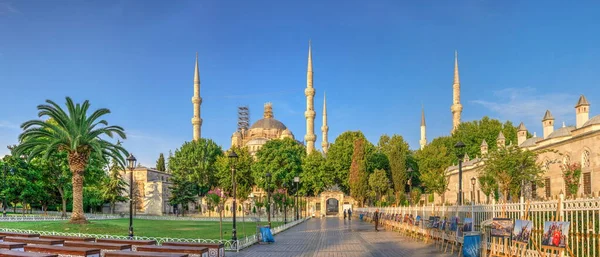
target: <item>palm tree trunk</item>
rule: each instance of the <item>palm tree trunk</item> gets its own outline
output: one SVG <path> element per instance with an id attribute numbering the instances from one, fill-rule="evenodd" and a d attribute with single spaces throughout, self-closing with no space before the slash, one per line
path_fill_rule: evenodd
<path id="1" fill-rule="evenodd" d="M 71 219 L 69 222 L 73 224 L 84 224 L 88 223 L 88 222 L 84 214 L 83 205 L 83 177 L 85 168 L 89 160 L 89 153 L 71 152 L 68 155 L 68 159 L 69 167 L 72 173 L 73 202 L 73 207 Z"/>
<path id="2" fill-rule="evenodd" d="M 83 171 L 73 172 L 72 180 L 73 188 L 73 208 L 70 223 L 77 224 L 83 224 L 87 223 L 84 213 L 83 206 Z"/>

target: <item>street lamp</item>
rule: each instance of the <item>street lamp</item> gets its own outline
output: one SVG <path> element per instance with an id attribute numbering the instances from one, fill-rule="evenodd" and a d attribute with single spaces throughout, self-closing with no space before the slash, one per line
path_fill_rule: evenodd
<path id="1" fill-rule="evenodd" d="M 128 167 L 130 171 L 130 203 L 129 224 L 129 236 L 130 240 L 133 240 L 134 235 L 133 228 L 133 190 L 134 185 L 133 176 L 133 171 L 136 165 L 136 158 L 130 153 L 127 159 L 128 163 Z"/>
<path id="2" fill-rule="evenodd" d="M 299 205 L 298 200 L 298 192 L 300 179 L 297 175 L 295 178 L 294 176 L 294 182 L 296 185 L 296 220 L 300 219 L 299 218 L 299 214 L 298 209 Z"/>
<path id="3" fill-rule="evenodd" d="M 283 200 L 284 206 L 284 224 L 287 224 L 287 183 L 284 182 L 283 185 L 284 191 L 285 189 L 284 198 L 284 202 Z"/>
<path id="4" fill-rule="evenodd" d="M 474 177 L 471 178 L 472 192 L 471 202 L 474 203 L 475 197 L 475 190 L 476 178 Z"/>
<path id="5" fill-rule="evenodd" d="M 271 228 L 271 214 L 270 189 L 269 190 L 270 186 L 271 173 L 267 172 L 266 174 L 267 182 L 266 180 L 267 200 L 268 224 L 269 228 Z"/>
<path id="6" fill-rule="evenodd" d="M 407 171 L 410 175 L 409 180 L 408 178 L 407 185 L 409 186 L 409 190 L 408 195 L 409 205 L 412 205 L 411 193 L 412 191 L 412 174 L 413 170 L 412 167 L 409 167 L 407 170 Z"/>
<path id="7" fill-rule="evenodd" d="M 236 220 L 236 210 L 237 212 L 236 205 L 236 183 L 235 170 L 235 166 L 238 156 L 233 149 L 229 152 L 228 157 L 231 161 L 232 183 L 232 200 L 233 222 L 232 235 L 232 239 L 235 243 L 237 241 Z"/>
<path id="8" fill-rule="evenodd" d="M 458 205 L 462 205 L 462 164 L 464 156 L 464 152 L 462 150 L 465 146 L 464 142 L 459 141 L 453 146 L 455 147 L 457 151 L 457 155 L 459 163 L 459 175 L 458 173 L 459 178 L 459 182 L 458 199 Z"/>

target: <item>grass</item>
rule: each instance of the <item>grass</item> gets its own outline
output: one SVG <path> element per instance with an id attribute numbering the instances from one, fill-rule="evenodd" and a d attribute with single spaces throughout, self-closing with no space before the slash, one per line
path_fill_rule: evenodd
<path id="1" fill-rule="evenodd" d="M 137 236 L 158 237 L 185 238 L 204 239 L 219 239 L 219 221 L 182 221 L 133 219 L 134 234 Z M 92 220 L 89 224 L 81 225 L 67 223 L 67 221 L 49 221 L 27 222 L 0 222 L 0 228 L 23 229 L 27 230 L 75 233 L 96 234 L 117 235 L 128 236 L 129 219 L 115 219 L 113 220 Z M 242 238 L 246 235 L 251 235 L 256 233 L 256 222 L 237 222 L 237 234 L 238 238 Z M 223 239 L 231 239 L 232 222 L 223 222 Z M 273 228 L 282 224 L 282 222 L 272 222 Z M 261 222 L 260 225 L 267 225 L 267 222 Z"/>

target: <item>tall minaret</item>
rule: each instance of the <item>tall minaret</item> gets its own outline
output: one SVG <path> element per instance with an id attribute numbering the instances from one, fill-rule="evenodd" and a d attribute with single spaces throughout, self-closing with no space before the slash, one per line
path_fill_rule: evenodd
<path id="1" fill-rule="evenodd" d="M 454 72 L 453 95 L 453 103 L 451 107 L 451 109 L 453 117 L 453 124 L 452 133 L 456 130 L 460 123 L 462 110 L 462 106 L 460 102 L 460 84 L 458 66 L 458 62 L 457 53 L 455 50 L 455 63 Z"/>
<path id="2" fill-rule="evenodd" d="M 307 130 L 306 133 L 305 138 L 307 153 L 310 154 L 315 148 L 316 135 L 314 133 L 314 120 L 315 116 L 314 105 L 314 100 L 315 90 L 313 87 L 313 78 L 312 63 L 311 42 L 309 41 L 308 63 L 307 72 L 307 86 L 305 90 L 305 94 L 307 99 L 307 108 L 305 112 Z"/>
<path id="3" fill-rule="evenodd" d="M 200 113 L 200 106 L 202 102 L 202 98 L 200 96 L 200 80 L 198 62 L 198 55 L 196 52 L 196 60 L 194 76 L 194 96 L 192 97 L 193 109 L 193 116 L 192 120 L 193 130 L 193 140 L 196 141 L 201 138 L 201 129 L 202 121 Z"/>
<path id="4" fill-rule="evenodd" d="M 420 148 L 421 150 L 425 147 L 427 143 L 426 134 L 426 125 L 424 113 L 424 108 L 422 107 L 421 125 L 420 126 L 421 137 L 419 142 L 420 144 Z"/>
<path id="5" fill-rule="evenodd" d="M 329 144 L 328 141 L 328 132 L 329 128 L 327 124 L 327 118 L 326 101 L 326 97 L 324 92 L 323 112 L 323 124 L 321 128 L 322 134 L 322 144 L 321 142 L 322 149 L 324 154 L 327 154 Z"/>

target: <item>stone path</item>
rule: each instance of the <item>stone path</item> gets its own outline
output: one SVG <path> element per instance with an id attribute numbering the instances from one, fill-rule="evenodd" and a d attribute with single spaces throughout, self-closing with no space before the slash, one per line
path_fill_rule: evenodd
<path id="1" fill-rule="evenodd" d="M 404 237 L 395 232 L 381 231 L 375 231 L 373 225 L 356 219 L 351 221 L 335 218 L 318 218 L 309 220 L 275 236 L 275 244 L 255 245 L 236 253 L 227 252 L 226 256 L 245 257 L 271 256 L 292 257 L 391 257 L 447 257 L 453 255 L 440 253 L 432 244 L 427 244 Z"/>

